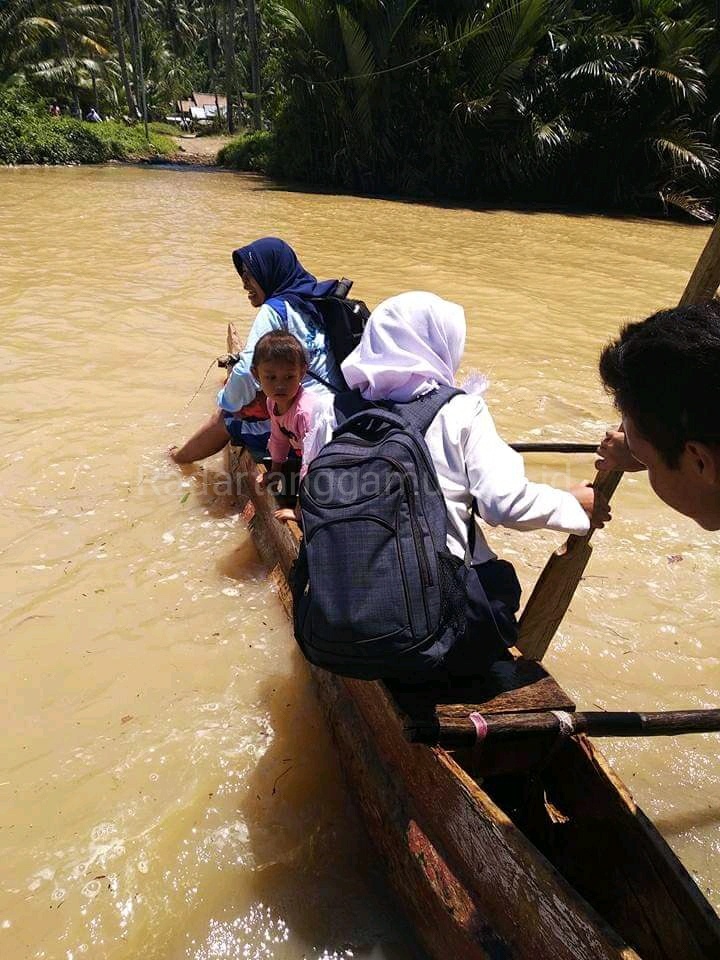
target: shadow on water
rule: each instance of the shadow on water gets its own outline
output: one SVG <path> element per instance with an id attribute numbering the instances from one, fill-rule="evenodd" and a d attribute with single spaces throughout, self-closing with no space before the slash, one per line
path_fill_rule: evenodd
<path id="1" fill-rule="evenodd" d="M 424 207 L 452 211 L 469 211 L 490 214 L 519 213 L 530 215 L 556 214 L 568 218 L 581 219 L 602 217 L 610 220 L 631 223 L 665 222 L 670 225 L 678 223 L 708 228 L 708 221 L 689 216 L 680 210 L 661 211 L 656 208 L 632 212 L 625 210 L 557 201 L 533 201 L 487 200 L 429 196 L 410 196 L 379 192 L 360 191 L 346 187 L 289 181 L 274 180 L 261 173 L 234 170 L 230 168 L 216 167 L 217 172 L 231 173 L 243 178 L 245 189 L 252 192 L 284 193 L 392 202 L 413 207 Z"/>
<path id="2" fill-rule="evenodd" d="M 270 572 L 270 567 L 261 559 L 251 538 L 248 533 L 246 538 L 236 542 L 229 553 L 218 558 L 215 565 L 219 575 L 241 582 L 264 580 Z"/>
<path id="3" fill-rule="evenodd" d="M 417 944 L 383 878 L 379 864 L 344 783 L 335 748 L 317 702 L 311 680 L 298 652 L 292 651 L 294 666 L 291 675 L 269 682 L 260 695 L 268 708 L 273 734 L 273 741 L 250 775 L 241 813 L 249 828 L 249 840 L 256 866 L 249 884 L 260 901 L 284 918 L 293 934 L 307 945 L 307 958 L 352 956 L 357 960 L 424 960 L 425 955 Z"/>
<path id="4" fill-rule="evenodd" d="M 679 814 L 672 814 L 654 819 L 654 824 L 664 837 L 678 836 L 690 831 L 716 824 L 720 824 L 720 809 L 716 806 L 710 806 L 704 810 L 692 810 Z"/>
<path id="5" fill-rule="evenodd" d="M 384 881 L 381 868 L 345 784 L 334 744 L 318 703 L 311 678 L 297 649 L 287 646 L 292 665 L 290 672 L 259 683 L 256 702 L 261 703 L 271 732 L 270 745 L 250 770 L 238 803 L 238 814 L 247 827 L 253 868 L 243 875 L 243 895 L 286 924 L 293 942 L 302 941 L 306 960 L 420 960 L 426 960 Z M 194 481 L 193 498 L 215 520 L 236 516 L 241 509 L 232 493 L 225 470 L 205 464 L 181 466 L 182 474 Z M 229 552 L 216 560 L 217 572 L 242 584 L 266 579 L 271 567 L 262 560 L 248 531 L 241 524 Z M 277 959 L 287 955 L 278 948 Z"/>

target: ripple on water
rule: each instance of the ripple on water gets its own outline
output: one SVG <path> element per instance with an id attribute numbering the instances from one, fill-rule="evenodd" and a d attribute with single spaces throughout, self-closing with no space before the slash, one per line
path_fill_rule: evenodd
<path id="1" fill-rule="evenodd" d="M 258 178 L 129 168 L 74 169 L 1 171 L 2 309 L 0 404 L 4 417 L 0 510 L 0 609 L 6 694 L 0 804 L 4 841 L 2 960 L 67 960 L 68 955 L 153 960 L 267 956 L 284 960 L 414 956 L 412 938 L 390 906 L 346 801 L 328 739 L 275 594 L 231 501 L 220 460 L 180 473 L 163 455 L 168 444 L 188 435 L 212 408 L 219 378 L 213 369 L 192 401 L 213 357 L 223 351 L 226 321 L 250 319 L 228 251 L 263 232 L 286 235 L 319 276 L 347 274 L 370 305 L 399 290 L 428 286 L 465 306 L 469 332 L 463 370 L 489 374 L 488 404 L 505 437 L 591 440 L 616 418 L 596 383 L 596 352 L 620 323 L 675 300 L 708 231 L 675 224 L 473 210 L 264 189 Z M 632 477 L 619 488 L 613 525 L 597 537 L 592 562 L 547 661 L 581 706 L 662 708 L 717 704 L 720 688 L 716 625 L 720 618 L 717 540 L 659 507 L 642 477 Z M 720 791 L 713 738 L 668 743 L 606 742 L 612 760 L 716 902 L 720 904 Z M 515 562 L 526 590 L 562 537 L 489 531 L 490 543 Z M 533 479 L 566 485 L 589 477 L 593 458 L 527 458 Z M 27 403 L 36 385 L 50 402 Z"/>

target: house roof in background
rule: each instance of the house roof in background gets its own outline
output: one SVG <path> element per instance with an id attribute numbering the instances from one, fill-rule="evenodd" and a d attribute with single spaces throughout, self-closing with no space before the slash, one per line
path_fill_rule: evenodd
<path id="1" fill-rule="evenodd" d="M 203 93 L 193 91 L 192 98 L 197 106 L 202 107 L 208 106 L 215 107 L 216 101 L 216 97 L 214 93 Z M 226 97 L 218 93 L 217 98 L 217 103 L 222 111 L 226 109 Z"/>

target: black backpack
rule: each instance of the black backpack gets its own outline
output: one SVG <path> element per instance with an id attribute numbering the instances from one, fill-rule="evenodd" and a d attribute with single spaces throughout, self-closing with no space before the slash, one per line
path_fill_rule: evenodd
<path id="1" fill-rule="evenodd" d="M 447 520 L 445 500 L 423 435 L 441 407 L 460 391 L 444 387 L 406 404 L 373 405 L 350 415 L 335 431 L 332 439 L 312 462 L 299 491 L 304 537 L 293 577 L 295 637 L 308 661 L 340 675 L 364 679 L 424 677 L 438 665 L 465 631 L 468 567 L 446 550 Z M 355 394 L 355 408 L 362 403 Z"/>
<path id="2" fill-rule="evenodd" d="M 311 301 L 321 315 L 327 336 L 329 346 L 339 367 L 342 362 L 359 343 L 366 323 L 370 315 L 370 311 L 364 301 L 348 298 L 347 294 L 352 286 L 352 281 L 344 278 L 338 282 L 332 295 L 312 299 Z M 280 296 L 266 301 L 280 316 L 287 325 L 286 305 Z"/>
<path id="3" fill-rule="evenodd" d="M 314 298 L 312 301 L 322 316 L 330 348 L 339 366 L 342 362 L 359 344 L 365 325 L 370 315 L 370 311 L 364 301 L 335 295 L 322 298 Z"/>

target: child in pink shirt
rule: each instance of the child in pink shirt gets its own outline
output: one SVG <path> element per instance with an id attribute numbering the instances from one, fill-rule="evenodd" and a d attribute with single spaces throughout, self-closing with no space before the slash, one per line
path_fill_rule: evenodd
<path id="1" fill-rule="evenodd" d="M 302 344 L 289 332 L 273 330 L 261 337 L 255 347 L 251 370 L 267 399 L 267 408 L 271 426 L 268 448 L 273 467 L 260 478 L 260 483 L 266 486 L 281 469 L 292 449 L 297 457 L 302 458 L 305 441 L 313 426 L 318 412 L 324 407 L 322 395 L 314 394 L 304 390 L 301 383 L 307 371 L 307 360 Z M 277 518 L 285 520 L 295 516 L 293 511 L 281 510 L 276 513 Z M 303 464 L 300 471 L 300 477 L 304 477 L 307 467 Z M 328 393 L 327 402 L 332 400 Z"/>

